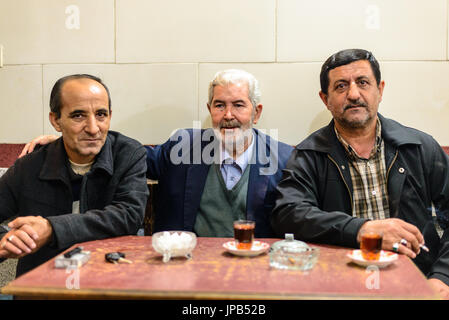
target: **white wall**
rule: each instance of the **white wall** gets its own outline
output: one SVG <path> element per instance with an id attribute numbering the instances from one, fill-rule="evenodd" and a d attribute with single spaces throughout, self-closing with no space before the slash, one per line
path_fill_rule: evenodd
<path id="1" fill-rule="evenodd" d="M 261 82 L 263 113 L 257 128 L 264 129 L 288 143 L 295 144 L 330 120 L 330 115 L 318 97 L 320 66 L 327 57 L 339 50 L 356 47 L 371 50 L 380 62 L 382 75 L 386 85 L 380 111 L 386 116 L 432 134 L 440 144 L 449 146 L 449 72 L 448 49 L 448 0 L 421 1 L 417 0 L 226 0 L 0 0 L 0 44 L 3 48 L 3 66 L 0 70 L 0 143 L 23 143 L 40 134 L 54 132 L 48 121 L 48 104 L 50 89 L 59 77 L 73 73 L 90 73 L 101 77 L 111 90 L 113 114 L 111 127 L 146 144 L 164 142 L 175 128 L 194 126 L 194 121 L 204 127 L 210 126 L 206 104 L 208 83 L 217 71 L 227 68 L 242 68 L 254 74 Z"/>

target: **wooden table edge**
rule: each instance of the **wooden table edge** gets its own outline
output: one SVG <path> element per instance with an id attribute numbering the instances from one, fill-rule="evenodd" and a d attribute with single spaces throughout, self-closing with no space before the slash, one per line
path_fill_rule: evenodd
<path id="1" fill-rule="evenodd" d="M 355 296 L 347 295 L 335 295 L 329 294 L 319 295 L 307 294 L 303 295 L 291 294 L 271 294 L 249 293 L 225 292 L 197 292 L 175 291 L 171 292 L 163 291 L 154 291 L 150 292 L 142 290 L 116 290 L 112 289 L 108 290 L 100 289 L 68 289 L 63 291 L 59 288 L 46 287 L 26 288 L 17 286 L 7 285 L 1 289 L 1 294 L 12 295 L 20 299 L 53 299 L 57 300 L 74 299 L 88 300 L 115 299 L 121 300 L 132 299 L 138 300 L 142 299 L 191 300 L 440 300 L 439 295 L 425 297 L 419 296 L 379 296 L 359 295 Z"/>

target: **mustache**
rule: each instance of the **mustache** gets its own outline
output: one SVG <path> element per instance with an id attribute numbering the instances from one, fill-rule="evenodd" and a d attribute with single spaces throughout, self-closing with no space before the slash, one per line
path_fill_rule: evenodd
<path id="1" fill-rule="evenodd" d="M 221 130 L 221 128 L 233 128 L 237 127 L 240 128 L 241 126 L 240 122 L 236 120 L 231 120 L 229 121 L 222 121 L 219 126 Z"/>
<path id="2" fill-rule="evenodd" d="M 102 139 L 102 136 L 97 134 L 92 135 L 86 134 L 85 134 L 81 136 L 80 135 L 79 140 L 89 140 L 93 139 L 100 140 Z"/>
<path id="3" fill-rule="evenodd" d="M 361 107 L 366 108 L 368 107 L 366 103 L 357 101 L 356 102 L 348 104 L 344 107 L 344 111 L 345 111 L 352 108 Z"/>

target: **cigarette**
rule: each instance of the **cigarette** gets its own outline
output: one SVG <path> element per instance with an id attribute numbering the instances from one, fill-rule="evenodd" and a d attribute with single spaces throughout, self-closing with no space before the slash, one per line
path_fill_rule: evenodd
<path id="1" fill-rule="evenodd" d="M 430 251 L 424 244 L 420 244 L 420 249 L 421 247 L 424 251 L 429 252 Z"/>

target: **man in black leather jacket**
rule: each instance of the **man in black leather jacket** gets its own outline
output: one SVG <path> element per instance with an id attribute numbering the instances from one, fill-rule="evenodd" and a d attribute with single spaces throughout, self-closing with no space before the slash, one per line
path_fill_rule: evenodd
<path id="1" fill-rule="evenodd" d="M 44 262 L 75 243 L 123 235 L 136 234 L 143 220 L 148 193 L 146 181 L 146 151 L 140 143 L 117 132 L 109 131 L 111 113 L 109 92 L 100 79 L 89 75 L 72 75 L 60 79 L 53 88 L 50 100 L 50 121 L 57 131 L 63 132 L 61 138 L 18 160 L 0 179 L 0 221 L 19 216 L 6 226 L 0 227 L 0 260 L 7 258 L 19 258 L 16 276 L 20 275 Z"/>
<path id="2" fill-rule="evenodd" d="M 381 81 L 379 66 L 373 55 L 365 50 L 353 49 L 338 52 L 329 58 L 322 67 L 320 97 L 334 117 L 329 125 L 313 133 L 296 147 L 284 171 L 282 179 L 277 188 L 277 200 L 272 215 L 272 226 L 280 237 L 285 233 L 294 233 L 296 238 L 312 242 L 331 244 L 350 247 L 357 247 L 363 229 L 376 229 L 383 232 L 382 249 L 395 251 L 409 256 L 429 279 L 430 283 L 445 297 L 449 298 L 449 159 L 439 145 L 431 136 L 381 116 L 378 111 L 385 83 Z M 442 237 L 437 233 L 437 225 L 443 229 Z M 420 250 L 424 243 L 431 251 Z M 432 204 L 437 214 L 432 215 Z"/>

